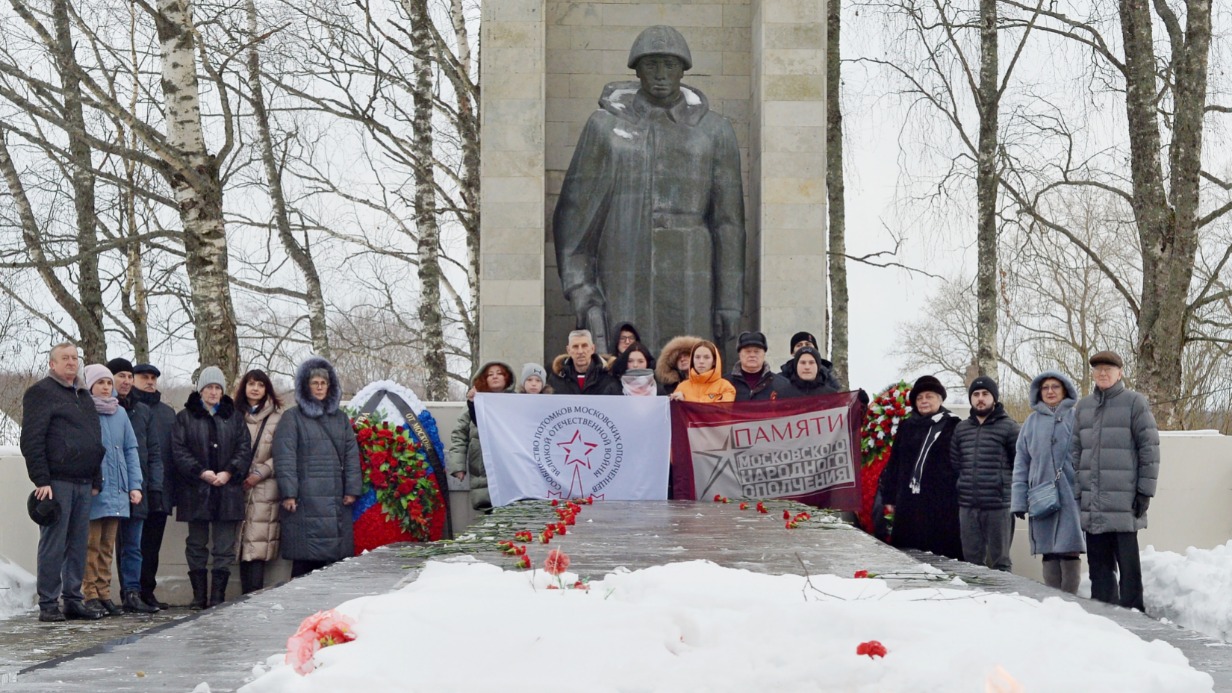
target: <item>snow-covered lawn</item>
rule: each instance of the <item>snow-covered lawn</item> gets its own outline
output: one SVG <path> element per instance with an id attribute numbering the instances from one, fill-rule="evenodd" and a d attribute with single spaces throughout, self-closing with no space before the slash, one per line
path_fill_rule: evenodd
<path id="1" fill-rule="evenodd" d="M 555 690 L 618 691 L 1085 691 L 1182 693 L 1214 690 L 1211 676 L 1190 668 L 1182 652 L 1162 641 L 1146 642 L 1106 618 L 1090 615 L 1077 605 L 1054 597 L 1043 601 L 948 587 L 893 587 L 889 581 L 832 576 L 770 576 L 694 560 L 635 571 L 617 570 L 584 590 L 547 590 L 557 580 L 546 573 L 506 571 L 484 563 L 430 562 L 415 582 L 396 592 L 346 601 L 337 610 L 356 619 L 357 640 L 318 651 L 316 671 L 300 677 L 276 655 L 254 673 L 262 674 L 242 690 L 250 693 L 312 691 L 532 691 Z M 883 659 L 856 654 L 860 643 L 877 639 L 888 650 Z"/>
<path id="2" fill-rule="evenodd" d="M 1209 550 L 1190 547 L 1184 555 L 1166 551 L 1157 551 L 1149 545 L 1141 553 L 1145 603 L 1149 614 L 1157 618 L 1165 618 L 1192 630 L 1232 643 L 1232 540 L 1226 544 Z"/>
<path id="3" fill-rule="evenodd" d="M 36 606 L 36 578 L 19 566 L 0 555 L 0 619 L 26 614 Z"/>

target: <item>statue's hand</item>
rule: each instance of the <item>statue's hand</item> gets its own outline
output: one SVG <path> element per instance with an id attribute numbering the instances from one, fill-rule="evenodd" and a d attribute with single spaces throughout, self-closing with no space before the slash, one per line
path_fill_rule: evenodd
<path id="1" fill-rule="evenodd" d="M 730 310 L 720 309 L 715 311 L 713 327 L 718 346 L 723 349 L 725 342 L 736 336 L 736 330 L 741 317 L 741 312 L 737 310 Z"/>
<path id="2" fill-rule="evenodd" d="M 587 284 L 574 289 L 567 297 L 575 313 L 577 326 L 590 330 L 597 349 L 601 352 L 607 349 L 606 334 L 606 306 L 604 296 L 597 286 Z"/>

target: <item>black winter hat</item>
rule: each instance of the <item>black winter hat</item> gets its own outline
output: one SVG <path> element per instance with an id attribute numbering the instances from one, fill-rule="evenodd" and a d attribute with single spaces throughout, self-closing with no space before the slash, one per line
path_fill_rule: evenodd
<path id="1" fill-rule="evenodd" d="M 994 380 L 987 376 L 978 376 L 968 387 L 968 400 L 974 392 L 978 390 L 986 390 L 991 393 L 994 403 L 999 402 L 999 391 L 998 386 Z"/>
<path id="2" fill-rule="evenodd" d="M 737 348 L 738 351 L 746 347 L 753 346 L 759 347 L 764 350 L 768 350 L 768 344 L 765 336 L 762 332 L 746 331 L 739 336 Z"/>
<path id="3" fill-rule="evenodd" d="M 61 514 L 61 509 L 58 503 L 53 499 L 40 500 L 35 496 L 36 491 L 32 491 L 27 502 L 28 514 L 34 522 L 41 526 L 50 526 L 59 521 Z"/>
<path id="4" fill-rule="evenodd" d="M 939 395 L 943 401 L 947 398 L 948 394 L 945 388 L 936 377 L 929 375 L 923 375 L 913 385 L 910 391 L 910 403 L 914 409 L 916 401 L 919 394 L 923 392 L 933 392 Z"/>
<path id="5" fill-rule="evenodd" d="M 789 352 L 794 349 L 796 345 L 803 341 L 809 342 L 814 348 L 818 348 L 818 342 L 814 335 L 805 331 L 801 331 L 794 334 L 791 338 L 789 345 Z"/>
<path id="6" fill-rule="evenodd" d="M 134 369 L 133 365 L 129 360 L 122 358 L 114 358 L 105 364 L 109 371 L 111 371 L 113 375 L 122 372 L 134 373 Z"/>

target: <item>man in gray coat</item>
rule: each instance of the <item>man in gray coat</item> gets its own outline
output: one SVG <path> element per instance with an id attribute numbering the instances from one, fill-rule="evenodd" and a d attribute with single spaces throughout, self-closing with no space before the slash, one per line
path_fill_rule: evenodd
<path id="1" fill-rule="evenodd" d="M 1096 387 L 1094 393 L 1082 399 L 1075 407 L 1075 420 L 1071 448 L 1071 460 L 1077 473 L 1077 491 L 1082 525 L 1086 538 L 1093 599 L 1145 611 L 1137 532 L 1147 526 L 1147 509 L 1156 490 L 1159 462 L 1159 434 L 1149 404 L 1143 395 L 1127 389 L 1122 381 L 1123 360 L 1113 351 L 1101 351 L 1090 358 Z"/>

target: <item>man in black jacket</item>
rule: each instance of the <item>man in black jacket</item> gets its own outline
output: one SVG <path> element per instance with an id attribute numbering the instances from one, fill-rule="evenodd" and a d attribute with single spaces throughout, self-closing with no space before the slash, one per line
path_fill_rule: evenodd
<path id="1" fill-rule="evenodd" d="M 37 556 L 37 588 L 41 621 L 56 622 L 70 618 L 98 620 L 103 614 L 84 605 L 82 592 L 92 499 L 102 487 L 101 465 L 104 455 L 100 420 L 91 396 L 78 379 L 80 362 L 76 345 L 62 342 L 51 350 L 48 376 L 29 388 L 23 396 L 23 419 L 20 446 L 38 500 L 52 499 L 59 505 L 59 520 L 41 528 Z M 63 613 L 58 603 L 62 596 L 64 602 Z"/>
<path id="2" fill-rule="evenodd" d="M 570 332 L 567 347 L 567 353 L 554 359 L 548 381 L 556 394 L 591 395 L 620 395 L 622 391 L 620 381 L 611 375 L 603 361 L 595 352 L 593 338 L 589 330 L 582 329 Z"/>
<path id="3" fill-rule="evenodd" d="M 150 476 L 146 477 L 149 485 L 147 516 L 143 524 L 141 543 L 142 558 L 140 579 L 141 601 L 164 610 L 170 606 L 156 599 L 155 592 L 160 553 L 167 519 L 174 506 L 174 482 L 176 475 L 172 459 L 172 432 L 176 417 L 175 409 L 162 401 L 157 381 L 161 374 L 157 367 L 147 363 L 140 363 L 133 368 L 134 382 L 132 397 L 150 408 L 152 421 L 152 439 L 157 443 L 150 448 L 151 462 Z"/>
<path id="4" fill-rule="evenodd" d="M 161 493 L 162 462 L 153 414 L 150 407 L 133 397 L 134 367 L 128 359 L 116 358 L 105 364 L 113 375 L 117 400 L 127 413 L 138 444 L 138 453 L 142 475 L 142 502 L 130 507 L 130 517 L 120 518 L 116 554 L 120 578 L 123 611 L 129 613 L 155 613 L 160 609 L 140 599 L 140 578 L 142 563 L 142 540 L 144 521 L 148 514 L 148 494 L 154 487 L 151 481 L 152 467 L 158 466 L 159 488 Z"/>
<path id="5" fill-rule="evenodd" d="M 738 361 L 725 379 L 732 383 L 736 391 L 736 401 L 752 401 L 771 400 L 789 396 L 795 392 L 789 381 L 781 375 L 772 371 L 766 362 L 767 342 L 765 335 L 760 332 L 743 332 L 738 339 Z"/>
<path id="6" fill-rule="evenodd" d="M 1010 548 L 1013 532 L 1013 518 L 1010 512 L 1011 486 L 1016 448 L 1020 427 L 1007 413 L 999 401 L 998 385 L 988 376 L 979 376 L 968 386 L 968 393 L 971 410 L 970 417 L 957 425 L 952 438 L 950 460 L 957 477 L 960 532 L 965 561 L 1004 571 L 1011 570 Z"/>

